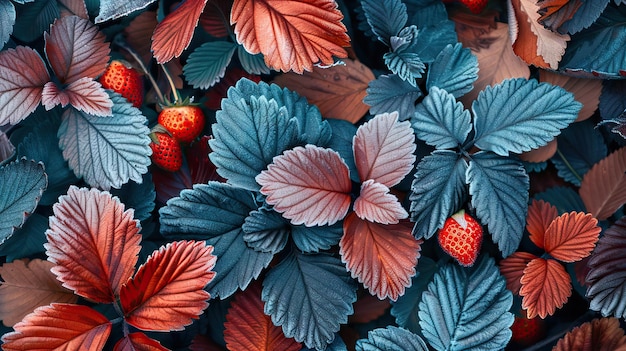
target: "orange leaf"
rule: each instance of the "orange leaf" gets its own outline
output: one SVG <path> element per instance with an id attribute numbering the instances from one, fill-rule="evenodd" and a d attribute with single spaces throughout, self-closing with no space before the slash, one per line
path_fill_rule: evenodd
<path id="1" fill-rule="evenodd" d="M 215 264 L 216 257 L 212 255 L 213 247 L 207 246 L 205 242 L 181 241 L 169 243 L 154 252 L 138 270 L 135 276 L 122 286 L 120 293 L 120 302 L 126 318 L 126 322 L 142 330 L 161 331 L 181 330 L 199 316 L 208 305 L 207 300 L 211 297 L 203 288 L 215 277 L 215 272 L 211 271 Z"/>
<path id="2" fill-rule="evenodd" d="M 584 203 L 587 210 L 595 216 L 598 220 L 602 220 L 606 219 L 610 216 L 626 202 L 626 146 L 614 152 L 593 166 L 585 175 L 581 183 L 579 193 Z"/>
<path id="3" fill-rule="evenodd" d="M 354 211 L 358 217 L 365 220 L 382 224 L 394 224 L 398 223 L 400 219 L 408 218 L 408 214 L 402 206 L 395 195 L 389 193 L 389 189 L 385 186 L 370 179 L 362 184 L 360 194 L 354 202 Z"/>
<path id="4" fill-rule="evenodd" d="M 560 339 L 552 350 L 555 351 L 583 351 L 610 350 L 615 351 L 626 345 L 626 337 L 624 334 L 624 330 L 620 328 L 620 323 L 617 318 L 612 317 L 608 318 L 599 318 L 585 323 L 580 326 L 575 328 Z"/>
<path id="5" fill-rule="evenodd" d="M 349 46 L 350 39 L 346 33 L 346 28 L 342 23 L 343 15 L 337 8 L 337 3 L 333 0 L 235 0 L 232 7 L 230 22 L 235 25 L 235 32 L 237 40 L 249 53 L 254 54 L 262 53 L 268 67 L 286 72 L 292 70 L 297 73 L 312 70 L 313 64 L 330 65 L 334 63 L 333 56 L 340 58 L 348 57 L 344 47 Z"/>
<path id="6" fill-rule="evenodd" d="M 527 310 L 528 319 L 531 319 L 538 315 L 543 318 L 554 313 L 556 309 L 562 307 L 571 294 L 572 287 L 569 275 L 564 268 L 558 261 L 550 259 L 536 258 L 529 262 L 520 280 L 521 284 L 520 294 L 523 298 L 522 303 L 522 307 Z"/>
<path id="7" fill-rule="evenodd" d="M 524 252 L 516 252 L 500 261 L 500 271 L 506 280 L 506 287 L 516 295 L 519 295 L 521 285 L 521 281 L 520 281 L 529 262 L 538 257 L 532 254 Z"/>
<path id="8" fill-rule="evenodd" d="M 23 321 L 14 326 L 14 331 L 3 335 L 2 340 L 5 343 L 1 346 L 4 351 L 12 351 L 35 350 L 43 351 L 48 350 L 69 350 L 92 351 L 102 350 L 110 333 L 112 325 L 108 319 L 90 307 L 79 305 L 55 303 L 49 306 L 38 307 L 33 313 L 26 316 Z"/>
<path id="9" fill-rule="evenodd" d="M 124 206 L 117 198 L 113 198 L 110 193 L 94 189 L 78 188 L 72 185 L 65 196 L 59 197 L 59 202 L 53 206 L 54 216 L 50 217 L 50 228 L 46 233 L 48 243 L 44 244 L 48 260 L 56 264 L 52 269 L 64 286 L 72 290 L 77 294 L 91 300 L 104 303 L 114 302 L 122 284 L 132 276 L 140 249 L 139 221 L 133 218 L 133 209 L 124 211 Z"/>
<path id="10" fill-rule="evenodd" d="M 168 351 L 169 349 L 165 348 L 157 341 L 149 337 L 141 332 L 135 332 L 121 338 L 114 346 L 113 351 Z"/>
<path id="11" fill-rule="evenodd" d="M 530 234 L 530 240 L 538 247 L 542 249 L 544 248 L 544 236 L 546 231 L 554 219 L 558 218 L 558 212 L 557 208 L 542 200 L 533 200 L 528 208 L 526 228 Z"/>
<path id="12" fill-rule="evenodd" d="M 54 265 L 50 262 L 38 259 L 31 260 L 24 259 L 6 263 L 0 267 L 0 275 L 4 281 L 0 286 L 0 318 L 5 326 L 12 326 L 20 321 L 28 314 L 32 312 L 38 307 L 50 304 L 54 302 L 71 303 L 75 303 L 79 297 L 72 292 L 62 287 L 61 284 L 50 270 Z"/>
<path id="13" fill-rule="evenodd" d="M 394 301 L 400 296 L 404 294 L 405 288 L 411 285 L 411 277 L 416 274 L 415 266 L 419 257 L 422 241 L 414 238 L 412 234 L 412 225 L 407 222 L 391 225 L 383 225 L 363 220 L 357 217 L 355 213 L 351 213 L 345 218 L 343 223 L 344 233 L 339 244 L 341 257 L 353 278 L 357 278 L 369 291 L 380 299 L 389 298 Z"/>
<path id="14" fill-rule="evenodd" d="M 271 351 L 275 350 L 288 351 L 298 351 L 302 349 L 302 345 L 291 338 L 287 338 L 283 333 L 282 328 L 274 325 L 269 316 L 264 313 L 264 304 L 261 298 L 261 289 L 260 284 L 253 284 L 244 291 L 237 295 L 231 305 L 226 316 L 224 335 L 224 340 L 229 351 Z"/>
<path id="15" fill-rule="evenodd" d="M 170 61 L 172 58 L 180 56 L 190 43 L 201 14 L 204 9 L 207 0 L 183 0 L 179 7 L 165 17 L 156 27 L 152 37 L 152 49 L 154 56 L 158 63 L 164 63 Z"/>
<path id="16" fill-rule="evenodd" d="M 602 89 L 602 80 L 598 79 L 577 78 L 577 77 L 568 76 L 545 70 L 540 70 L 539 75 L 539 80 L 542 82 L 547 82 L 561 87 L 574 95 L 574 97 L 578 102 L 582 103 L 582 107 L 575 122 L 583 121 L 591 117 L 598 108 L 600 96 Z"/>
<path id="17" fill-rule="evenodd" d="M 564 262 L 573 262 L 578 261 L 585 257 L 589 256 L 591 252 L 594 248 L 599 236 L 601 229 L 597 224 L 598 222 L 592 215 L 580 212 L 570 212 L 557 217 L 547 229 L 544 236 L 544 247 L 547 253 L 553 257 Z"/>
<path id="18" fill-rule="evenodd" d="M 278 85 L 297 92 L 307 98 L 308 102 L 317 106 L 324 117 L 330 118 L 343 119 L 353 123 L 358 122 L 365 114 L 369 110 L 369 106 L 362 101 L 367 94 L 368 83 L 376 78 L 368 67 L 357 61 L 349 59 L 343 59 L 344 65 L 339 65 L 327 68 L 314 67 L 311 72 L 306 72 L 302 75 L 291 72 L 277 76 L 274 81 Z"/>

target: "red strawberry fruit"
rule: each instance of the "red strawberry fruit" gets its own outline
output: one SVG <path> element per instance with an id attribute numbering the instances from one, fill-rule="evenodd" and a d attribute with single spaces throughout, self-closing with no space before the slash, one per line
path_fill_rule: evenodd
<path id="1" fill-rule="evenodd" d="M 169 105 L 165 106 L 158 116 L 158 123 L 164 127 L 175 139 L 182 143 L 189 143 L 199 136 L 205 125 L 205 117 L 200 107 L 190 103 L 187 100 L 179 104 Z"/>
<path id="2" fill-rule="evenodd" d="M 130 65 L 118 60 L 115 60 L 110 63 L 105 71 L 99 79 L 99 81 L 105 89 L 110 89 L 120 94 L 136 107 L 139 108 L 143 103 L 144 90 L 142 77 L 139 72 L 130 66 Z"/>
<path id="3" fill-rule="evenodd" d="M 445 221 L 443 228 L 439 231 L 438 240 L 440 245 L 443 250 L 458 261 L 463 266 L 469 267 L 473 265 L 479 253 L 482 242 L 483 234 L 483 230 L 480 224 L 472 217 L 463 210 L 460 210 Z"/>
<path id="4" fill-rule="evenodd" d="M 153 153 L 151 157 L 154 164 L 166 171 L 175 172 L 181 168 L 182 164 L 182 150 L 178 141 L 168 134 L 163 132 L 156 131 L 151 134 L 152 141 L 150 145 Z"/>
<path id="5" fill-rule="evenodd" d="M 545 321 L 539 317 L 528 319 L 525 310 L 522 310 L 521 315 L 516 315 L 512 327 L 511 325 L 512 335 L 511 341 L 523 346 L 529 346 L 535 344 L 544 338 L 546 334 L 546 328 Z"/>
<path id="6" fill-rule="evenodd" d="M 461 0 L 461 3 L 465 5 L 472 13 L 476 14 L 480 14 L 485 8 L 487 6 L 488 0 Z"/>

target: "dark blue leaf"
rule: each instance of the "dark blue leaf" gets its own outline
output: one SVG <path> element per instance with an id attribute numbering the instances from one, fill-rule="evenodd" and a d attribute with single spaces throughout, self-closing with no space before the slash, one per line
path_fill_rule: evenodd
<path id="1" fill-rule="evenodd" d="M 396 35 L 405 27 L 408 17 L 405 5 L 399 0 L 361 0 L 361 5 L 366 19 L 372 31 L 380 41 L 390 47 L 390 38 Z"/>
<path id="2" fill-rule="evenodd" d="M 473 83 L 478 79 L 478 61 L 476 57 L 469 48 L 465 48 L 459 43 L 446 46 L 439 54 L 436 59 L 429 68 L 426 84 L 426 88 L 430 91 L 433 86 L 445 90 L 457 98 L 464 95 L 473 89 Z"/>
<path id="3" fill-rule="evenodd" d="M 411 219 L 415 224 L 413 231 L 414 237 L 427 239 L 433 236 L 438 229 L 442 227 L 446 219 L 460 208 L 462 202 L 466 195 L 465 186 L 465 175 L 468 163 L 455 152 L 444 150 L 438 150 L 425 157 L 417 164 L 415 176 L 409 197 L 411 203 L 410 207 Z"/>
<path id="4" fill-rule="evenodd" d="M 585 1 L 577 2 L 577 4 L 583 3 L 576 10 L 573 16 L 559 27 L 558 31 L 561 33 L 575 34 L 592 25 L 602 13 L 608 4 L 610 0 L 589 0 Z"/>
<path id="5" fill-rule="evenodd" d="M 218 82 L 224 77 L 225 70 L 229 64 L 238 45 L 228 41 L 213 41 L 204 43 L 193 51 L 189 56 L 183 68 L 183 73 L 186 79 L 194 88 L 205 89 L 209 88 Z"/>
<path id="6" fill-rule="evenodd" d="M 604 80 L 600 97 L 599 108 L 601 117 L 606 120 L 616 118 L 622 114 L 626 109 L 626 99 L 623 98 L 626 96 L 626 80 Z"/>
<path id="7" fill-rule="evenodd" d="M 529 80 L 521 78 L 506 80 L 502 83 L 495 86 L 489 86 L 479 93 L 478 97 L 472 105 L 474 116 L 475 137 L 474 142 L 479 149 L 492 151 L 501 156 L 508 156 L 510 152 L 519 153 L 543 146 L 559 134 L 562 129 L 575 120 L 582 105 L 574 99 L 573 95 L 560 87 L 545 83 L 538 83 L 535 79 Z"/>
<path id="8" fill-rule="evenodd" d="M 540 162 L 528 162 L 522 161 L 522 162 L 527 173 L 536 172 L 540 172 L 546 169 L 548 163 L 546 161 Z"/>
<path id="9" fill-rule="evenodd" d="M 568 213 L 573 211 L 578 212 L 586 212 L 585 206 L 577 191 L 569 187 L 552 187 L 545 191 L 534 195 L 533 198 L 537 200 L 542 200 L 549 203 L 557 208 L 559 214 Z"/>
<path id="10" fill-rule="evenodd" d="M 239 45 L 237 50 L 238 54 L 239 61 L 243 69 L 250 74 L 254 74 L 258 75 L 263 74 L 268 74 L 271 72 L 265 63 L 263 55 L 259 53 L 255 55 L 249 54 L 242 45 Z"/>
<path id="11" fill-rule="evenodd" d="M 498 268 L 491 258 L 484 256 L 473 268 L 465 268 L 453 263 L 449 263 L 440 269 L 422 296 L 419 306 L 419 314 L 420 322 L 425 338 L 434 349 L 454 351 L 461 350 L 500 350 L 505 348 L 512 335 L 510 328 L 514 320 L 514 316 L 510 311 L 513 301 L 512 293 L 506 289 L 505 279 L 501 276 Z"/>
<path id="12" fill-rule="evenodd" d="M 558 171 L 558 175 L 567 181 L 575 185 L 580 186 L 583 177 L 592 166 L 607 156 L 608 151 L 601 134 L 598 130 L 594 128 L 594 123 L 590 120 L 586 120 L 580 122 L 574 123 L 564 130 L 557 138 L 558 152 L 551 159 Z"/>
<path id="13" fill-rule="evenodd" d="M 272 254 L 276 254 L 284 248 L 288 239 L 290 230 L 288 222 L 280 214 L 275 211 L 263 208 L 250 212 L 249 216 L 246 218 L 242 228 L 244 232 L 243 239 L 250 247 L 260 252 L 267 252 Z"/>
<path id="14" fill-rule="evenodd" d="M 322 250 L 330 249 L 331 246 L 338 244 L 343 234 L 343 222 L 341 221 L 329 226 L 319 226 L 307 227 L 303 225 L 292 225 L 291 228 L 292 239 L 296 245 L 301 251 L 309 253 L 316 253 Z"/>
<path id="15" fill-rule="evenodd" d="M 258 252 L 248 246 L 243 238 L 245 233 L 242 228 L 249 213 L 258 208 L 254 198 L 254 193 L 219 182 L 210 182 L 206 184 L 196 184 L 194 188 L 181 191 L 180 197 L 174 198 L 168 201 L 166 206 L 160 209 L 161 233 L 169 240 L 191 239 L 196 240 L 204 240 L 210 245 L 214 246 L 213 254 L 220 258 L 215 267 L 216 276 L 208 286 L 209 293 L 214 297 L 224 298 L 233 294 L 238 288 L 245 289 L 250 282 L 257 277 L 273 258 L 272 254 Z"/>
<path id="16" fill-rule="evenodd" d="M 269 271 L 263 282 L 262 299 L 265 303 L 264 312 L 271 317 L 273 324 L 281 326 L 285 335 L 305 344 L 308 347 L 323 350 L 334 340 L 335 334 L 339 329 L 341 324 L 347 323 L 348 315 L 353 313 L 352 303 L 356 301 L 356 293 L 357 285 L 351 278 L 339 258 L 326 254 L 306 255 L 293 250 L 285 259 Z"/>
<path id="17" fill-rule="evenodd" d="M 464 143 L 472 128 L 470 112 L 465 109 L 462 103 L 457 101 L 453 95 L 446 91 L 437 87 L 432 87 L 429 93 L 417 107 L 414 115 L 411 119 L 412 126 L 415 131 L 417 137 L 429 144 L 439 149 L 453 148 L 458 147 Z"/>
<path id="18" fill-rule="evenodd" d="M 29 42 L 33 41 L 43 35 L 44 31 L 49 31 L 51 26 L 55 19 L 60 17 L 60 13 L 57 1 L 43 0 L 36 0 L 30 3 L 16 6 L 17 13 L 16 22 L 13 28 L 13 36 L 22 41 Z"/>
<path id="19" fill-rule="evenodd" d="M 143 177 L 142 182 L 139 183 L 132 181 L 125 184 L 119 189 L 112 189 L 111 194 L 119 197 L 121 202 L 125 205 L 126 209 L 130 208 L 134 209 L 134 218 L 143 221 L 151 217 L 151 214 L 155 207 L 156 191 L 152 180 L 152 176 L 150 173 L 146 173 Z"/>
<path id="20" fill-rule="evenodd" d="M 356 347 L 356 351 L 428 351 L 428 347 L 421 337 L 407 330 L 393 326 L 389 326 L 385 328 L 378 328 L 373 330 L 368 333 L 368 338 L 357 340 Z"/>
<path id="21" fill-rule="evenodd" d="M 420 26 L 418 34 L 406 50 L 417 54 L 423 62 L 429 64 L 435 61 L 439 53 L 448 45 L 455 45 L 458 41 L 454 22 L 447 20 L 431 26 L 421 27 Z"/>
<path id="22" fill-rule="evenodd" d="M 376 79 L 369 82 L 367 90 L 367 95 L 362 101 L 370 106 L 370 113 L 373 115 L 398 111 L 400 122 L 409 119 L 413 114 L 415 110 L 415 103 L 418 98 L 422 96 L 421 89 L 403 80 L 398 75 L 379 75 Z"/>
<path id="23" fill-rule="evenodd" d="M 472 205 L 476 210 L 476 214 L 482 223 L 487 225 L 490 234 L 502 253 L 504 258 L 516 251 L 520 243 L 525 226 L 529 193 L 529 179 L 521 163 L 515 159 L 501 157 L 489 152 L 478 152 L 472 156 L 466 173 Z"/>
<path id="24" fill-rule="evenodd" d="M 13 27 L 15 23 L 16 17 L 16 11 L 14 5 L 8 0 L 0 0 L 0 50 L 8 41 L 13 31 Z"/>
<path id="25" fill-rule="evenodd" d="M 22 227 L 19 229 L 0 246 L 0 256 L 6 256 L 6 261 L 10 262 L 16 259 L 33 256 L 34 255 L 41 254 L 45 251 L 43 244 L 47 242 L 47 239 L 45 233 L 48 228 L 48 218 L 37 213 L 33 213 L 28 218 Z"/>
<path id="26" fill-rule="evenodd" d="M 345 343 L 338 334 L 337 336 L 336 334 L 335 338 L 332 343 L 329 344 L 325 350 L 326 351 L 348 351 L 347 347 Z M 309 348 L 305 346 L 300 350 L 303 351 L 312 351 L 316 349 L 312 348 Z"/>
<path id="27" fill-rule="evenodd" d="M 425 66 L 418 54 L 404 50 L 402 51 L 397 51 L 385 53 L 383 56 L 385 63 L 392 73 L 396 74 L 403 80 L 415 86 L 418 86 L 416 80 L 420 78 L 424 72 Z"/>
<path id="28" fill-rule="evenodd" d="M 352 146 L 352 141 L 358 128 L 353 124 L 345 120 L 333 119 L 326 119 L 332 129 L 332 138 L 329 143 L 328 147 L 338 152 L 348 167 L 351 178 L 354 182 L 359 182 L 358 172 L 356 168 Z"/>

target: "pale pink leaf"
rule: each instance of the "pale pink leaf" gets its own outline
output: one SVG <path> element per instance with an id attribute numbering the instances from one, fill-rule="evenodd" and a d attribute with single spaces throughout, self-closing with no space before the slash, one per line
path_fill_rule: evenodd
<path id="1" fill-rule="evenodd" d="M 100 83 L 91 78 L 85 77 L 71 83 L 62 90 L 54 82 L 50 82 L 45 85 L 42 95 L 42 103 L 47 111 L 60 104 L 63 107 L 71 105 L 78 110 L 97 116 L 112 116 L 112 111 L 113 103 L 106 91 L 102 87 Z"/>
<path id="2" fill-rule="evenodd" d="M 44 107 L 48 111 L 59 105 L 64 108 L 70 103 L 70 98 L 68 94 L 54 82 L 50 81 L 51 82 L 46 83 L 43 89 L 41 98 L 41 102 Z"/>
<path id="3" fill-rule="evenodd" d="M 75 15 L 82 18 L 87 19 L 89 18 L 88 12 L 86 7 L 85 0 L 58 0 L 59 6 L 60 7 L 61 17 Z"/>
<path id="4" fill-rule="evenodd" d="M 379 114 L 371 120 L 360 126 L 353 140 L 353 148 L 355 161 L 361 182 L 371 179 L 388 187 L 389 188 L 397 184 L 412 170 L 415 157 L 413 153 L 416 149 L 415 140 L 412 128 L 409 121 L 398 122 L 398 112 Z"/>
<path id="5" fill-rule="evenodd" d="M 394 224 L 398 223 L 400 219 L 408 218 L 408 214 L 402 206 L 395 195 L 389 193 L 389 188 L 382 184 L 376 182 L 370 179 L 362 183 L 360 195 L 354 202 L 354 211 L 359 218 L 373 222 L 384 224 Z"/>
<path id="6" fill-rule="evenodd" d="M 45 63 L 39 54 L 34 50 L 30 48 L 22 46 L 18 46 L 14 49 L 10 49 L 0 52 L 0 125 L 11 124 L 16 124 L 30 115 L 38 106 L 41 101 L 41 97 L 44 85 L 51 79 L 46 68 Z"/>
<path id="7" fill-rule="evenodd" d="M 158 63 L 165 63 L 176 57 L 179 57 L 183 51 L 187 48 L 190 43 L 193 36 L 194 30 L 198 23 L 200 15 L 204 9 L 207 0 L 183 0 L 182 4 L 172 12 L 165 17 L 164 20 L 157 25 L 152 37 L 152 49 L 154 56 Z"/>
<path id="8" fill-rule="evenodd" d="M 289 150 L 274 158 L 272 164 L 268 165 L 268 169 L 257 176 L 256 180 L 261 186 L 260 192 L 267 196 L 266 201 L 286 218 L 296 225 L 302 224 L 310 226 L 333 224 L 345 217 L 350 206 L 351 200 L 350 194 L 352 186 L 349 174 L 349 169 L 338 153 L 330 149 L 326 149 L 313 145 L 307 145 Z"/>

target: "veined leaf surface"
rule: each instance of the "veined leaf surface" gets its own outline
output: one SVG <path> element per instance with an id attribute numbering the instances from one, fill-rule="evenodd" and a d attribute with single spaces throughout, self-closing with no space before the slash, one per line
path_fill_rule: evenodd
<path id="1" fill-rule="evenodd" d="M 290 231 L 288 222 L 277 212 L 266 208 L 259 208 L 258 210 L 250 212 L 249 216 L 246 218 L 242 228 L 245 233 L 243 236 L 244 241 L 251 247 L 257 251 L 275 254 L 282 250 L 285 246 L 289 237 Z"/>
<path id="2" fill-rule="evenodd" d="M 528 318 L 533 318 L 539 315 L 542 319 L 552 314 L 565 303 L 571 294 L 572 290 L 571 278 L 564 268 L 558 261 L 551 259 L 536 258 L 528 263 L 520 280 L 521 284 L 520 294 L 523 298 L 522 303 L 522 308 L 526 309 Z"/>
<path id="3" fill-rule="evenodd" d="M 399 220 L 407 218 L 408 214 L 395 195 L 391 194 L 389 188 L 382 184 L 376 182 L 371 179 L 361 184 L 361 190 L 359 195 L 354 202 L 353 208 L 356 215 L 360 218 L 371 222 L 383 224 L 397 224 Z"/>
<path id="4" fill-rule="evenodd" d="M 392 350 L 415 351 L 428 351 L 428 347 L 422 338 L 416 334 L 414 334 L 407 330 L 393 326 L 389 326 L 385 328 L 378 328 L 368 332 L 368 338 L 357 340 L 356 347 L 356 351 L 385 351 Z"/>
<path id="5" fill-rule="evenodd" d="M 361 4 L 365 17 L 372 31 L 380 41 L 390 47 L 390 38 L 398 34 L 406 25 L 408 18 L 406 6 L 401 0 L 362 0 Z"/>
<path id="6" fill-rule="evenodd" d="M 505 277 L 507 289 L 511 291 L 513 294 L 518 295 L 521 287 L 521 281 L 520 281 L 529 262 L 538 257 L 532 254 L 524 252 L 516 252 L 500 261 L 500 272 Z"/>
<path id="7" fill-rule="evenodd" d="M 529 238 L 538 248 L 544 249 L 544 239 L 546 231 L 553 221 L 558 217 L 558 209 L 549 203 L 542 200 L 532 200 L 528 208 L 526 228 L 530 234 Z"/>
<path id="8" fill-rule="evenodd" d="M 623 350 L 626 343 L 626 337 L 623 330 L 620 326 L 620 321 L 616 318 L 597 318 L 573 329 L 557 342 L 553 349 L 555 351 L 561 351 L 578 350 L 582 351 L 603 350 Z"/>
<path id="9" fill-rule="evenodd" d="M 546 252 L 556 259 L 566 262 L 573 262 L 578 261 L 590 255 L 598 239 L 601 229 L 597 224 L 599 222 L 592 215 L 580 212 L 570 212 L 557 217 L 546 230 L 544 237 L 544 248 Z"/>
<path id="10" fill-rule="evenodd" d="M 113 351 L 168 351 L 169 349 L 164 347 L 157 341 L 149 337 L 145 334 L 141 332 L 135 332 L 127 335 L 120 339 L 114 346 Z"/>
<path id="11" fill-rule="evenodd" d="M 98 15 L 95 19 L 96 24 L 119 18 L 146 7 L 156 0 L 116 0 L 112 1 L 101 1 L 99 10 Z"/>
<path id="12" fill-rule="evenodd" d="M 183 68 L 183 72 L 187 81 L 195 87 L 193 88 L 206 89 L 218 83 L 224 75 L 227 67 L 230 63 L 233 55 L 237 47 L 234 43 L 226 41 L 212 41 L 204 43 L 193 51 L 189 56 Z"/>
<path id="13" fill-rule="evenodd" d="M 611 215 L 626 202 L 626 147 L 622 147 L 599 162 L 592 167 L 582 180 L 579 192 L 587 210 L 595 216 L 599 221 L 607 218 Z"/>
<path id="14" fill-rule="evenodd" d="M 371 114 L 378 114 L 389 113 L 397 111 L 399 116 L 399 120 L 403 121 L 409 119 L 413 114 L 415 110 L 415 102 L 422 94 L 421 89 L 403 80 L 398 75 L 379 75 L 376 79 L 369 82 L 367 90 L 367 95 L 363 98 L 363 102 L 371 106 L 370 111 Z"/>
<path id="15" fill-rule="evenodd" d="M 184 0 L 175 10 L 167 15 L 156 27 L 152 37 L 152 43 L 151 48 L 158 63 L 165 63 L 176 57 L 180 56 L 190 43 L 201 14 L 208 0 Z"/>
<path id="16" fill-rule="evenodd" d="M 462 96 L 472 90 L 473 84 L 478 78 L 478 58 L 467 48 L 463 48 L 460 42 L 454 45 L 448 45 L 440 52 L 435 60 L 429 68 L 426 84 L 426 88 L 431 92 L 432 87 L 437 87 L 446 91 L 457 98 Z"/>

